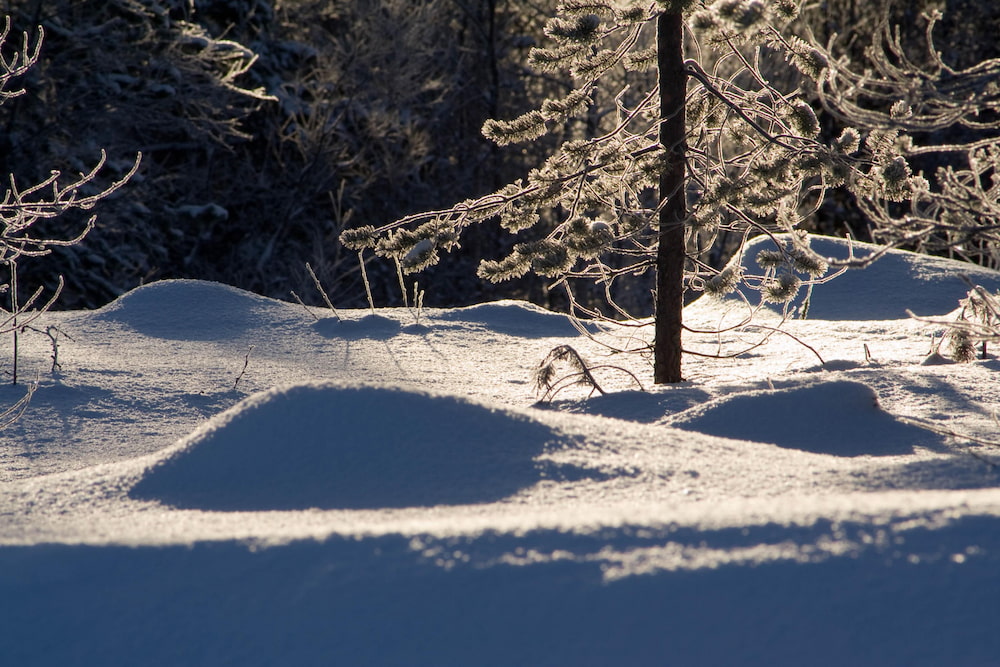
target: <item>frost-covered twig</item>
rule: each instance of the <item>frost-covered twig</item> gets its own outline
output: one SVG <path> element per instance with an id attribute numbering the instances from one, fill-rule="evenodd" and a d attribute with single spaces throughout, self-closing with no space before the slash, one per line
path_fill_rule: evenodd
<path id="1" fill-rule="evenodd" d="M 595 391 L 602 395 L 607 393 L 598 383 L 593 374 L 594 369 L 612 369 L 626 374 L 631 377 L 641 391 L 645 391 L 641 382 L 635 374 L 628 370 L 619 366 L 605 364 L 597 365 L 588 365 L 574 348 L 568 345 L 561 345 L 552 349 L 536 369 L 535 376 L 536 390 L 542 394 L 538 402 L 550 402 L 562 390 L 574 385 L 582 385 L 591 387 L 591 395 Z M 571 368 L 571 372 L 559 376 L 557 366 L 560 362 Z"/>
<path id="2" fill-rule="evenodd" d="M 36 234 L 34 226 L 40 221 L 53 219 L 72 211 L 88 211 L 117 191 L 137 173 L 142 156 L 138 153 L 134 161 L 121 177 L 102 187 L 96 184 L 106 165 L 107 155 L 102 149 L 99 159 L 90 170 L 64 180 L 61 171 L 52 171 L 49 176 L 28 187 L 20 187 L 13 173 L 8 176 L 9 185 L 0 200 L 0 262 L 9 270 L 9 278 L 5 287 L 9 294 L 9 310 L 0 325 L 0 333 L 11 333 L 13 338 L 13 384 L 18 382 L 19 332 L 51 307 L 61 292 L 65 280 L 60 276 L 52 296 L 35 312 L 28 311 L 41 297 L 43 289 L 39 287 L 25 303 L 20 302 L 18 279 L 18 263 L 20 259 L 48 255 L 54 247 L 76 246 L 93 229 L 96 217 L 91 215 L 74 234 L 64 237 Z M 12 95 L 2 93 L 10 78 L 22 74 L 37 61 L 42 34 L 40 29 L 38 41 L 32 49 L 26 34 L 21 51 L 9 57 L 0 55 L 0 105 Z M 10 22 L 8 18 L 0 35 L 0 48 L 9 34 Z M 54 353 L 53 368 L 59 366 Z"/>
<path id="3" fill-rule="evenodd" d="M 302 306 L 305 311 L 316 321 L 320 321 L 320 319 L 304 302 L 294 290 L 290 291 L 291 296 L 295 299 L 298 304 Z"/>
<path id="4" fill-rule="evenodd" d="M 24 93 L 24 89 L 7 89 L 12 80 L 26 73 L 38 60 L 44 33 L 42 29 L 38 27 L 38 33 L 33 45 L 28 34 L 23 32 L 21 48 L 14 50 L 8 56 L 0 49 L 0 104 Z M 12 27 L 10 16 L 5 16 L 3 26 L 0 30 L 0 47 L 6 44 Z"/>
<path id="5" fill-rule="evenodd" d="M 255 346 L 254 345 L 250 345 L 244 357 L 244 363 L 242 368 L 235 380 L 233 387 L 233 391 L 237 390 L 238 386 L 244 375 L 248 367 L 249 361 L 249 357 L 251 353 Z"/>
<path id="6" fill-rule="evenodd" d="M 27 384 L 25 395 L 13 405 L 0 413 L 0 430 L 7 428 L 17 421 L 25 412 L 31 400 L 33 395 L 37 389 L 38 384 L 37 381 Z"/>
<path id="7" fill-rule="evenodd" d="M 569 384 L 584 384 L 602 395 L 606 393 L 597 382 L 586 363 L 575 349 L 568 345 L 561 345 L 552 349 L 539 365 L 535 372 L 535 379 L 536 389 L 543 394 L 540 401 L 546 402 L 552 399 L 556 393 Z M 557 377 L 557 370 L 556 366 L 558 362 L 563 362 L 576 371 L 568 376 L 572 380 L 567 383 L 566 378 Z"/>
<path id="8" fill-rule="evenodd" d="M 328 307 L 333 313 L 336 319 L 340 321 L 341 319 L 337 311 L 325 290 L 322 286 L 316 274 L 309 263 L 306 262 L 305 266 L 317 290 L 320 294 Z"/>
<path id="9" fill-rule="evenodd" d="M 52 362 L 50 372 L 54 374 L 61 370 L 61 365 L 59 362 L 59 342 L 57 334 L 61 334 L 70 340 L 74 340 L 73 338 L 54 325 L 47 326 L 44 330 L 34 327 L 25 325 L 20 328 L 26 329 L 43 334 L 49 338 L 51 349 L 51 355 L 50 357 Z"/>

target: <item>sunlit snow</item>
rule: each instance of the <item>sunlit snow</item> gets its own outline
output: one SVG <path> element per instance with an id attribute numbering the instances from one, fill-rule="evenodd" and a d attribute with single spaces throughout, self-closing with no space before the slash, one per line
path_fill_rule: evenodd
<path id="1" fill-rule="evenodd" d="M 688 338 L 689 348 L 706 353 L 742 351 L 735 359 L 685 358 L 686 383 L 654 387 L 648 359 L 609 352 L 602 342 L 642 347 L 652 332 L 623 325 L 587 338 L 563 316 L 522 302 L 506 301 L 456 309 L 329 311 L 271 300 L 211 282 L 165 281 L 138 288 L 99 310 L 46 314 L 34 328 L 53 326 L 57 347 L 38 330 L 21 336 L 20 384 L 0 388 L 2 405 L 14 404 L 33 380 L 39 386 L 22 418 L 0 434 L 0 665 L 501 665 L 505 666 L 780 665 L 991 665 L 1000 657 L 1000 444 L 1000 386 L 996 356 L 966 364 L 921 365 L 944 329 L 906 316 L 947 317 L 967 291 L 960 272 L 992 290 L 1000 289 L 1000 274 L 941 259 L 893 252 L 871 267 L 814 287 L 807 319 L 789 319 L 778 334 L 765 327 Z M 592 365 L 605 395 L 573 385 L 538 405 L 532 373 L 549 349 L 569 343 Z M 707 330 L 741 315 L 742 300 L 702 300 L 687 307 L 688 325 Z M 844 242 L 819 239 L 813 246 L 829 256 L 846 257 Z"/>

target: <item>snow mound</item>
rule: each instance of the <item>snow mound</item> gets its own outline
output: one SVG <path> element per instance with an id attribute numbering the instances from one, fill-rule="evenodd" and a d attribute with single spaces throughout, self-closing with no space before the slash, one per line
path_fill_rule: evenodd
<path id="1" fill-rule="evenodd" d="M 219 283 L 195 280 L 164 280 L 141 286 L 126 293 L 97 312 L 98 319 L 121 323 L 145 335 L 174 340 L 221 340 L 241 333 L 259 324 L 259 318 L 266 313 L 276 316 L 287 304 Z"/>
<path id="2" fill-rule="evenodd" d="M 131 492 L 133 498 L 156 500 L 176 507 L 209 510 L 270 510 L 401 507 L 483 503 L 497 501 L 539 481 L 539 472 L 533 459 L 559 438 L 550 428 L 522 415 L 484 406 L 456 397 L 384 387 L 313 383 L 273 389 L 250 397 L 210 420 L 170 450 L 165 458 L 148 470 Z"/>
<path id="3" fill-rule="evenodd" d="M 907 309 L 921 316 L 944 315 L 956 309 L 960 299 L 966 296 L 968 288 L 960 276 L 965 273 L 972 281 L 994 292 L 1000 290 L 1000 272 L 963 262 L 897 250 L 893 250 L 864 269 L 851 269 L 829 282 L 813 286 L 808 319 L 847 321 L 852 320 L 883 320 L 908 318 Z M 875 252 L 878 246 L 856 242 L 850 244 L 844 239 L 814 236 L 810 240 L 812 249 L 822 256 L 843 260 L 849 258 L 852 246 L 854 256 L 860 258 Z M 755 259 L 760 250 L 775 250 L 775 244 L 768 236 L 761 235 L 748 242 L 741 262 L 749 274 L 758 274 L 762 272 Z M 807 291 L 803 288 L 793 303 L 793 307 L 802 306 Z M 760 297 L 755 291 L 745 291 L 751 303 L 757 303 Z M 746 309 L 741 298 L 735 296 L 730 299 L 738 309 Z M 692 305 L 698 308 L 711 307 L 709 301 L 699 304 L 700 300 Z M 778 306 L 769 303 L 771 310 L 781 310 Z M 786 235 L 777 235 L 777 239 L 784 242 Z"/>
<path id="4" fill-rule="evenodd" d="M 881 409 L 875 392 L 865 384 L 844 380 L 824 382 L 782 390 L 749 392 L 714 400 L 686 411 L 669 420 L 670 426 L 729 438 L 775 444 L 782 447 L 841 456 L 912 454 L 915 445 L 936 446 L 941 439 L 929 431 L 903 423 Z"/>
<path id="5" fill-rule="evenodd" d="M 498 333 L 526 338 L 538 338 L 575 336 L 579 333 L 566 315 L 549 311 L 528 302 L 512 300 L 501 300 L 442 312 L 434 315 L 434 321 L 449 321 L 480 325 L 484 328 Z"/>

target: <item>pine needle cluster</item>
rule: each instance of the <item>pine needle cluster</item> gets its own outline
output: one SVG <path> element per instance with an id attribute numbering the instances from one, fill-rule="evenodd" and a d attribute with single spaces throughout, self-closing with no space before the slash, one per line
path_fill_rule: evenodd
<path id="1" fill-rule="evenodd" d="M 793 234 L 785 243 L 778 245 L 773 249 L 765 249 L 758 252 L 755 258 L 756 263 L 764 272 L 761 295 L 764 301 L 779 304 L 786 304 L 794 300 L 803 285 L 810 285 L 822 278 L 828 273 L 830 267 L 826 260 L 810 250 L 808 236 L 801 234 Z"/>
<path id="2" fill-rule="evenodd" d="M 977 345 L 981 349 L 982 357 L 987 358 L 987 344 L 1000 342 L 1000 294 L 992 294 L 980 286 L 972 286 L 966 297 L 960 301 L 960 309 L 956 320 L 946 324 L 948 328 L 947 338 L 950 356 L 957 362 L 964 363 L 974 361 L 977 357 Z"/>

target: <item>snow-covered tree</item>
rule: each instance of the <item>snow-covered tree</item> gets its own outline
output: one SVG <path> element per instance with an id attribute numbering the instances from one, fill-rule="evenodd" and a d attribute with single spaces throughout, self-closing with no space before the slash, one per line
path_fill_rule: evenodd
<path id="1" fill-rule="evenodd" d="M 391 258 L 405 272 L 417 271 L 438 261 L 442 252 L 456 247 L 466 226 L 497 217 L 508 231 L 528 235 L 505 256 L 481 262 L 480 276 L 496 282 L 535 271 L 565 288 L 573 311 L 591 318 L 634 316 L 615 301 L 618 284 L 655 270 L 653 366 L 657 383 L 682 380 L 682 308 L 688 292 L 728 293 L 741 286 L 759 291 L 761 302 L 787 302 L 830 269 L 827 260 L 812 253 L 802 232 L 834 188 L 850 195 L 886 246 L 949 251 L 986 264 L 998 261 L 998 145 L 996 139 L 999 61 L 986 60 L 961 70 L 948 66 L 935 49 L 931 33 L 939 14 L 927 14 L 927 57 L 917 64 L 890 23 L 887 5 L 863 64 L 813 40 L 807 27 L 794 23 L 800 8 L 797 0 L 563 0 L 545 29 L 552 45 L 532 51 L 532 64 L 542 72 L 568 71 L 577 83 L 573 92 L 509 121 L 488 121 L 483 132 L 500 145 L 532 141 L 591 113 L 607 82 L 614 82 L 615 113 L 583 136 L 578 132 L 525 178 L 486 196 L 461 202 L 450 208 L 409 216 L 381 228 L 363 227 L 341 235 L 346 246 Z M 765 274 L 753 276 L 709 262 L 714 247 L 753 235 L 789 233 L 755 259 Z M 584 307 L 573 295 L 581 280 L 599 284 L 612 310 Z M 957 125 L 986 135 L 943 144 L 934 133 Z M 944 166 L 930 180 L 913 167 L 923 155 Z M 878 254 L 847 263 L 862 264 L 876 260 Z M 959 156 L 958 164 L 948 164 L 945 155 Z"/>
<path id="2" fill-rule="evenodd" d="M 512 233 L 534 230 L 535 236 L 515 245 L 506 256 L 481 262 L 479 274 L 497 282 L 533 271 L 564 286 L 574 311 L 591 318 L 632 316 L 614 299 L 617 284 L 655 270 L 654 377 L 657 383 L 680 382 L 685 291 L 727 293 L 742 285 L 758 290 L 763 301 L 788 302 L 804 282 L 821 277 L 828 268 L 795 232 L 821 204 L 830 188 L 844 186 L 894 200 L 906 198 L 919 180 L 897 163 L 898 153 L 877 134 L 866 138 L 852 128 L 824 142 L 816 112 L 803 93 L 823 80 L 830 66 L 825 53 L 786 29 L 800 9 L 794 0 L 659 0 L 655 1 L 564 0 L 545 28 L 552 45 L 534 49 L 531 63 L 541 71 L 569 71 L 578 85 L 571 93 L 511 120 L 488 121 L 483 132 L 501 145 L 530 142 L 586 114 L 606 79 L 625 83 L 615 93 L 616 109 L 590 135 L 573 137 L 526 177 L 486 196 L 461 202 L 450 208 L 406 217 L 382 228 L 362 227 L 342 234 L 344 245 L 394 259 L 408 273 L 438 262 L 441 252 L 455 248 L 465 227 L 495 217 Z M 776 242 L 775 250 L 757 259 L 766 272 L 755 277 L 712 266 L 705 258 L 717 243 L 775 232 L 792 232 L 792 243 Z M 595 282 L 604 289 L 611 311 L 583 307 L 572 294 L 579 281 Z M 766 72 L 787 62 L 798 74 L 775 82 Z M 540 210 L 555 210 L 556 222 L 539 233 Z"/>

